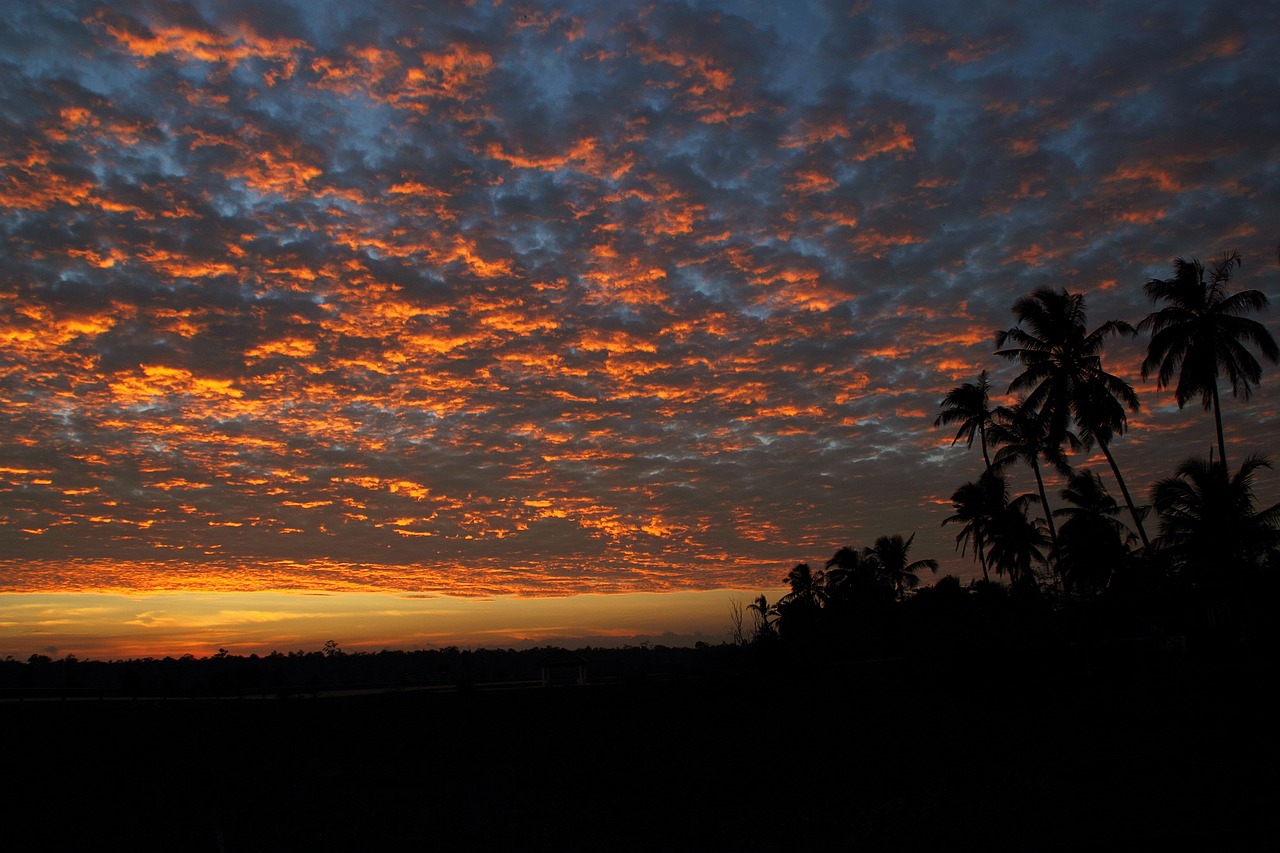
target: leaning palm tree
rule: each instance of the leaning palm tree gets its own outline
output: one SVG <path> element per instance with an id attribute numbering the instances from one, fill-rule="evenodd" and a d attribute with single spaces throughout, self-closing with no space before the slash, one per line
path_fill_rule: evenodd
<path id="1" fill-rule="evenodd" d="M 1139 325 L 1139 329 L 1151 329 L 1152 336 L 1142 368 L 1143 379 L 1155 372 L 1158 390 L 1167 386 L 1176 378 L 1174 396 L 1180 410 L 1192 398 L 1199 394 L 1204 410 L 1213 409 L 1219 454 L 1224 474 L 1228 469 L 1218 385 L 1219 373 L 1225 373 L 1231 384 L 1233 395 L 1247 400 L 1261 377 L 1261 366 L 1245 344 L 1252 344 L 1273 363 L 1280 361 L 1280 348 L 1265 326 L 1242 315 L 1267 309 L 1268 298 L 1259 290 L 1245 290 L 1228 295 L 1226 288 L 1234 268 L 1241 266 L 1241 257 L 1234 251 L 1211 263 L 1208 273 L 1198 260 L 1174 260 L 1174 277 L 1166 280 L 1152 279 L 1143 288 L 1153 302 L 1165 302 L 1165 307 L 1149 315 Z"/>
<path id="2" fill-rule="evenodd" d="M 988 454 L 987 431 L 992 415 L 989 403 L 989 383 L 987 371 L 983 370 L 979 375 L 977 382 L 966 382 L 948 392 L 941 401 L 941 412 L 935 422 L 935 426 L 960 423 L 959 430 L 952 442 L 952 446 L 963 438 L 971 448 L 975 437 L 979 437 L 981 450 L 987 470 L 991 468 L 991 460 Z"/>
<path id="3" fill-rule="evenodd" d="M 1113 572 L 1125 560 L 1130 544 L 1137 539 L 1117 516 L 1121 511 L 1120 505 L 1106 490 L 1099 475 L 1087 470 L 1081 470 L 1072 476 L 1061 494 L 1067 505 L 1053 514 L 1064 519 L 1058 543 L 1058 564 L 1065 592 L 1098 593 L 1105 588 Z"/>
<path id="4" fill-rule="evenodd" d="M 1184 460 L 1173 476 L 1157 482 L 1153 488 L 1153 503 L 1160 522 L 1159 547 L 1170 553 L 1198 584 L 1229 588 L 1269 550 L 1280 544 L 1280 503 L 1258 511 L 1252 487 L 1253 477 L 1259 469 L 1272 467 L 1264 456 L 1252 455 L 1229 479 L 1220 462 L 1194 458 Z"/>
<path id="5" fill-rule="evenodd" d="M 963 525 L 956 537 L 956 547 L 964 554 L 969 542 L 973 543 L 975 557 L 981 566 L 984 581 L 989 582 L 990 578 L 986 554 L 990 528 L 992 520 L 1003 508 L 1008 501 L 1008 486 L 1003 477 L 993 471 L 987 471 L 975 482 L 965 483 L 956 490 L 951 499 L 955 514 L 944 519 L 942 524 L 957 523 Z"/>
<path id="6" fill-rule="evenodd" d="M 1000 470 L 1007 464 L 1020 462 L 1030 466 L 1034 475 L 1049 534 L 1051 547 L 1056 554 L 1058 538 L 1053 514 L 1050 510 L 1040 464 L 1042 459 L 1065 477 L 1070 477 L 1072 472 L 1060 442 L 1051 438 L 1046 417 L 1022 403 L 1012 407 L 1001 406 L 994 412 L 991 433 L 992 443 L 1001 446 L 995 457 L 995 467 Z M 1074 434 L 1068 430 L 1063 437 L 1072 448 L 1079 444 Z"/>
<path id="7" fill-rule="evenodd" d="M 1009 393 L 1026 393 L 1022 405 L 1044 418 L 1049 442 L 1061 446 L 1072 426 L 1082 446 L 1099 445 L 1123 494 L 1145 548 L 1149 544 L 1141 519 L 1110 448 L 1113 438 L 1127 429 L 1126 411 L 1137 411 L 1140 403 L 1131 385 L 1102 368 L 1101 355 L 1106 340 L 1117 334 L 1135 334 L 1134 328 L 1124 321 L 1110 320 L 1087 332 L 1084 294 L 1070 294 L 1064 289 L 1042 288 L 1015 301 L 1012 309 L 1019 325 L 996 333 L 997 355 L 1022 363 L 1024 370 L 1010 385 Z"/>
<path id="8" fill-rule="evenodd" d="M 899 601 L 903 598 L 906 589 L 914 589 L 919 583 L 918 573 L 925 569 L 936 573 L 939 564 L 935 559 L 923 559 L 908 563 L 908 554 L 915 534 L 904 540 L 900 533 L 895 535 L 879 537 L 866 552 L 866 558 L 875 561 L 879 573 L 894 587 Z"/>

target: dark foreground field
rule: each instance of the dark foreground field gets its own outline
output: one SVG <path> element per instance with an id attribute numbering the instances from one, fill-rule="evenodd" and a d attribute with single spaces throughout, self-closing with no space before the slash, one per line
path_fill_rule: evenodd
<path id="1" fill-rule="evenodd" d="M 666 678 L 659 673 L 591 686 L 329 697 L 9 702 L 0 705 L 0 720 L 8 743 L 3 798 L 7 849 L 242 851 L 319 850 L 640 850 L 967 849 L 1010 850 L 1153 849 L 1175 843 L 1194 849 L 1277 849 L 1280 797 L 1275 709 L 1262 701 L 1276 674 L 1268 667 L 1144 654 L 991 665 L 885 662 L 816 666 L 745 664 L 728 672 Z"/>

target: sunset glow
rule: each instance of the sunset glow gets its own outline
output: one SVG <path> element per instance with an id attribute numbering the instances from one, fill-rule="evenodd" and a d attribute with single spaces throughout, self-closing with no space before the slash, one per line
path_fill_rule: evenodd
<path id="1" fill-rule="evenodd" d="M 319 647 L 327 639 L 367 649 L 594 638 L 726 639 L 729 599 L 778 588 L 789 567 L 886 534 L 918 534 L 913 549 L 967 580 L 978 568 L 956 552 L 948 496 L 979 469 L 980 457 L 932 424 L 945 391 L 987 368 L 1001 397 L 1017 368 L 993 358 L 993 331 L 1010 326 L 1012 300 L 1040 285 L 1087 292 L 1090 318 L 1139 321 L 1150 309 L 1141 284 L 1167 275 L 1172 258 L 1241 252 L 1238 284 L 1278 298 L 1280 16 L 1270 4 L 1180 4 L 1163 11 L 1053 4 L 989 12 L 916 10 L 908 3 L 432 3 L 64 2 L 0 7 L 0 269 L 0 653 L 111 657 Z M 1213 441 L 1212 417 L 1141 380 L 1142 339 L 1109 345 L 1107 369 L 1134 383 L 1144 403 L 1115 447 L 1138 492 Z M 1238 456 L 1273 451 L 1280 403 L 1271 372 L 1248 402 L 1224 397 L 1225 428 Z M 1277 476 L 1257 481 L 1259 503 L 1280 500 Z"/>

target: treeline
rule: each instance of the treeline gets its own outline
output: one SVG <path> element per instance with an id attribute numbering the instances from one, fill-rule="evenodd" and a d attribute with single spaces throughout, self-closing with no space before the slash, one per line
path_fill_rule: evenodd
<path id="1" fill-rule="evenodd" d="M 346 652 L 334 641 L 327 642 L 322 650 L 240 656 L 221 650 L 208 657 L 185 656 L 108 661 L 80 660 L 70 655 L 57 659 L 36 653 L 26 661 L 0 660 L 0 697 L 19 698 L 41 694 L 145 698 L 256 695 L 281 696 L 367 689 L 428 688 L 466 689 L 490 683 L 541 682 L 548 662 L 561 671 L 555 679 L 559 684 L 575 678 L 563 676 L 565 650 L 553 647 L 522 649 L 460 649 L 456 647 L 415 651 Z M 644 644 L 636 647 L 579 649 L 570 656 L 582 662 L 589 681 L 696 675 L 732 669 L 735 650 L 728 646 L 699 645 L 693 649 Z"/>

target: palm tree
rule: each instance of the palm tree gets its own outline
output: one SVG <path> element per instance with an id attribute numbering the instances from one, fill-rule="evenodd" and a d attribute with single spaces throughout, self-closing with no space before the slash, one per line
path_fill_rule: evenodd
<path id="1" fill-rule="evenodd" d="M 1087 331 L 1084 294 L 1043 288 L 1016 300 L 1012 309 L 1019 325 L 996 334 L 997 354 L 1024 366 L 1023 372 L 1010 384 L 1009 393 L 1026 392 L 1022 406 L 1044 418 L 1050 444 L 1062 446 L 1073 423 L 1081 445 L 1087 448 L 1096 444 L 1101 448 L 1116 479 L 1145 547 L 1149 544 L 1142 521 L 1110 449 L 1112 437 L 1125 431 L 1127 424 L 1126 410 L 1137 411 L 1140 403 L 1131 385 L 1102 369 L 1101 353 L 1106 340 L 1116 334 L 1135 334 L 1132 325 L 1111 319 L 1092 331 Z"/>
<path id="2" fill-rule="evenodd" d="M 863 559 L 863 554 L 854 548 L 846 546 L 841 548 L 825 563 L 823 581 L 824 591 L 829 599 L 843 597 L 859 588 L 863 588 L 876 583 L 875 566 Z"/>
<path id="3" fill-rule="evenodd" d="M 872 547 L 865 552 L 864 558 L 874 560 L 881 575 L 893 585 L 899 600 L 903 598 L 906 589 L 914 589 L 919 583 L 918 573 L 925 568 L 936 573 L 938 566 L 937 559 L 923 559 L 908 563 L 908 554 L 915 535 L 905 540 L 900 534 L 878 537 Z"/>
<path id="4" fill-rule="evenodd" d="M 807 563 L 799 563 L 789 571 L 786 580 L 790 586 L 790 591 L 777 602 L 776 609 L 778 616 L 777 631 L 784 640 L 801 640 L 815 637 L 821 626 L 822 610 L 826 603 L 826 596 L 823 587 L 823 575 L 821 571 L 815 573 Z"/>
<path id="5" fill-rule="evenodd" d="M 820 571 L 815 573 L 807 563 L 799 563 L 789 571 L 786 580 L 791 589 L 778 603 L 779 608 L 795 603 L 803 603 L 817 607 L 823 604 L 825 597 L 823 586 L 824 573 Z"/>
<path id="6" fill-rule="evenodd" d="M 774 623 L 778 616 L 776 605 L 770 605 L 765 595 L 761 593 L 753 602 L 748 605 L 747 609 L 755 614 L 755 640 L 761 640 L 773 637 L 775 633 Z"/>
<path id="7" fill-rule="evenodd" d="M 989 528 L 989 550 L 988 559 L 998 574 L 1009 574 L 1011 586 L 1017 587 L 1036 583 L 1032 563 L 1045 561 L 1044 548 L 1048 541 L 1040 528 L 1027 514 L 1027 505 L 1039 499 L 1029 494 L 1020 496 L 1007 504 L 992 518 Z"/>
<path id="8" fill-rule="evenodd" d="M 1271 467 L 1265 456 L 1251 455 L 1229 479 L 1220 462 L 1191 457 L 1178 466 L 1174 476 L 1158 481 L 1153 488 L 1153 501 L 1160 523 L 1159 547 L 1172 555 L 1199 585 L 1229 588 L 1270 549 L 1280 544 L 1280 502 L 1264 510 L 1257 510 L 1251 482 L 1258 469 Z"/>
<path id="9" fill-rule="evenodd" d="M 1122 563 L 1135 536 L 1117 517 L 1121 507 L 1106 490 L 1099 475 L 1087 470 L 1081 470 L 1073 475 L 1061 495 L 1069 505 L 1053 513 L 1066 519 L 1061 529 L 1058 547 L 1058 564 L 1066 591 L 1075 590 L 1086 593 L 1101 591 L 1106 585 L 1114 569 Z"/>
<path id="10" fill-rule="evenodd" d="M 991 463 L 988 453 L 986 432 L 991 418 L 989 402 L 989 383 L 987 371 L 980 372 L 977 383 L 966 382 L 948 392 L 941 402 L 942 410 L 935 422 L 935 426 L 959 423 L 960 427 L 952 443 L 965 439 L 968 447 L 972 446 L 976 434 L 978 438 L 986 467 L 990 469 Z"/>
<path id="11" fill-rule="evenodd" d="M 851 547 L 846 546 L 839 549 L 832 558 L 827 561 L 824 567 L 827 585 L 838 584 L 846 577 L 858 573 L 862 568 L 862 560 L 860 552 Z"/>
<path id="12" fill-rule="evenodd" d="M 963 525 L 956 537 L 957 548 L 963 553 L 969 541 L 973 541 L 975 557 L 979 562 L 982 569 L 984 582 L 990 580 L 986 554 L 991 520 L 1003 509 L 1008 499 L 1008 486 L 1003 477 L 989 469 L 975 482 L 968 482 L 958 488 L 951 498 L 955 514 L 945 519 L 941 524 L 958 523 Z"/>
<path id="13" fill-rule="evenodd" d="M 1175 259 L 1173 279 L 1151 279 L 1143 290 L 1153 302 L 1164 301 L 1165 307 L 1149 315 L 1139 325 L 1139 329 L 1151 329 L 1152 336 L 1142 368 L 1143 379 L 1156 372 L 1158 390 L 1167 387 L 1176 375 L 1175 398 L 1180 409 L 1198 393 L 1204 409 L 1213 408 L 1219 453 L 1224 475 L 1228 471 L 1218 385 L 1220 371 L 1230 379 L 1233 395 L 1247 400 L 1261 377 L 1261 366 L 1245 345 L 1251 343 L 1274 364 L 1280 361 L 1280 348 L 1264 325 L 1242 315 L 1267 309 L 1269 299 L 1259 290 L 1247 290 L 1228 295 L 1225 289 L 1233 270 L 1241 265 L 1239 253 L 1232 252 L 1211 263 L 1208 275 L 1199 260 Z"/>
<path id="14" fill-rule="evenodd" d="M 1022 462 L 1032 468 L 1048 528 L 1051 548 L 1056 554 L 1058 537 L 1049 503 L 1039 462 L 1042 458 L 1065 477 L 1071 477 L 1071 468 L 1059 442 L 1052 440 L 1047 421 L 1042 414 L 1026 406 L 1025 401 L 1013 407 L 1000 407 L 994 412 L 991 433 L 992 443 L 1002 446 L 994 458 L 997 470 L 1012 462 Z M 1079 443 L 1074 434 L 1067 430 L 1064 436 L 1068 444 L 1074 447 Z"/>

